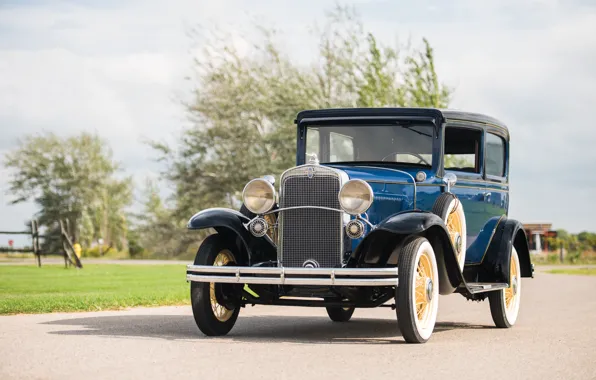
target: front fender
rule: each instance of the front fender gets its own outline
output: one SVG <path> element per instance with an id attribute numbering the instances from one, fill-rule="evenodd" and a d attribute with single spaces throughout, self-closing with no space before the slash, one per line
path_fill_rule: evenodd
<path id="1" fill-rule="evenodd" d="M 433 247 L 438 266 L 439 278 L 439 290 L 441 294 L 451 294 L 464 280 L 458 264 L 456 254 L 443 221 L 440 217 L 432 213 L 415 210 L 401 212 L 387 218 L 377 225 L 373 231 L 368 234 L 356 248 L 351 256 L 351 260 L 358 266 L 380 266 L 397 265 L 397 258 L 407 235 L 419 235 L 427 238 Z"/>
<path id="2" fill-rule="evenodd" d="M 186 227 L 191 230 L 199 230 L 213 228 L 220 234 L 234 240 L 236 245 L 241 253 L 242 259 L 246 265 L 251 265 L 257 262 L 263 262 L 277 259 L 276 247 L 265 237 L 258 238 L 253 236 L 244 226 L 250 219 L 236 210 L 224 208 L 211 208 L 199 212 L 191 217 Z"/>

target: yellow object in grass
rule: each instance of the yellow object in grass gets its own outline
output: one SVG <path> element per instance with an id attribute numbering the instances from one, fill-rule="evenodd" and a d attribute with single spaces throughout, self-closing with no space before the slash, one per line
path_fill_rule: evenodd
<path id="1" fill-rule="evenodd" d="M 81 258 L 81 254 L 82 250 L 81 245 L 79 243 L 75 243 L 74 245 L 73 243 L 73 248 L 76 255 L 79 259 Z"/>

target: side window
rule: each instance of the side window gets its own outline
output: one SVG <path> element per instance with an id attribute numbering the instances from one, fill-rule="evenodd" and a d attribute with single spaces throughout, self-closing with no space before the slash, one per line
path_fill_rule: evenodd
<path id="1" fill-rule="evenodd" d="M 333 132 L 331 132 L 329 137 L 330 139 L 330 162 L 354 161 L 354 147 L 352 137 L 345 135 Z"/>
<path id="2" fill-rule="evenodd" d="M 496 176 L 503 177 L 505 173 L 505 144 L 504 140 L 500 137 L 493 134 L 489 133 L 487 134 L 485 159 L 486 165 L 486 174 Z"/>
<path id="3" fill-rule="evenodd" d="M 306 153 L 305 162 L 309 163 L 309 160 L 313 154 L 319 159 L 321 159 L 320 154 L 320 133 L 318 129 L 310 128 L 307 129 L 306 144 Z"/>
<path id="4" fill-rule="evenodd" d="M 481 164 L 480 159 L 480 149 L 481 145 L 482 131 L 478 130 L 454 127 L 447 127 L 445 131 L 444 150 L 444 169 L 449 170 L 460 171 L 474 173 L 480 173 Z"/>

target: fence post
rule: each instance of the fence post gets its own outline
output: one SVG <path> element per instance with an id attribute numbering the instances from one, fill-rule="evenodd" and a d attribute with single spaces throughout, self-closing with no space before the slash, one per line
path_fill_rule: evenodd
<path id="1" fill-rule="evenodd" d="M 61 240 L 63 251 L 63 255 L 65 263 L 65 269 L 69 268 L 68 267 L 68 255 L 66 251 L 65 244 L 65 236 L 64 236 L 66 232 L 65 229 L 64 223 L 60 218 L 59 222 L 61 231 Z"/>
<path id="2" fill-rule="evenodd" d="M 65 260 L 65 264 L 66 268 L 70 264 L 78 268 L 82 268 L 82 265 L 79 259 L 76 255 L 73 245 L 67 232 L 64 227 L 65 223 L 60 219 L 61 234 L 64 256 Z"/>
<path id="3" fill-rule="evenodd" d="M 32 219 L 31 224 L 32 240 L 32 244 L 33 252 L 36 257 L 38 267 L 41 267 L 41 256 L 39 244 L 39 238 L 38 223 L 36 219 Z"/>

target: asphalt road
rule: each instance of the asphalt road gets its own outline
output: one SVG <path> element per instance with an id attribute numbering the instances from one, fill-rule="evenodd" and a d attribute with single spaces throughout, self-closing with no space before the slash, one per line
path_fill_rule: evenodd
<path id="1" fill-rule="evenodd" d="M 228 337 L 205 339 L 196 328 L 189 307 L 170 307 L 110 312 L 7 316 L 0 317 L 0 379 L 117 379 L 121 378 L 174 379 L 331 379 L 542 379 L 596 379 L 596 277 L 543 274 L 539 272 L 535 279 L 524 281 L 520 317 L 516 326 L 506 330 L 493 328 L 487 301 L 480 303 L 469 302 L 459 295 L 440 297 L 439 320 L 431 340 L 423 345 L 404 344 L 398 330 L 394 312 L 387 308 L 356 311 L 354 319 L 345 324 L 331 323 L 323 309 L 263 307 L 243 309 L 237 324 Z"/>

